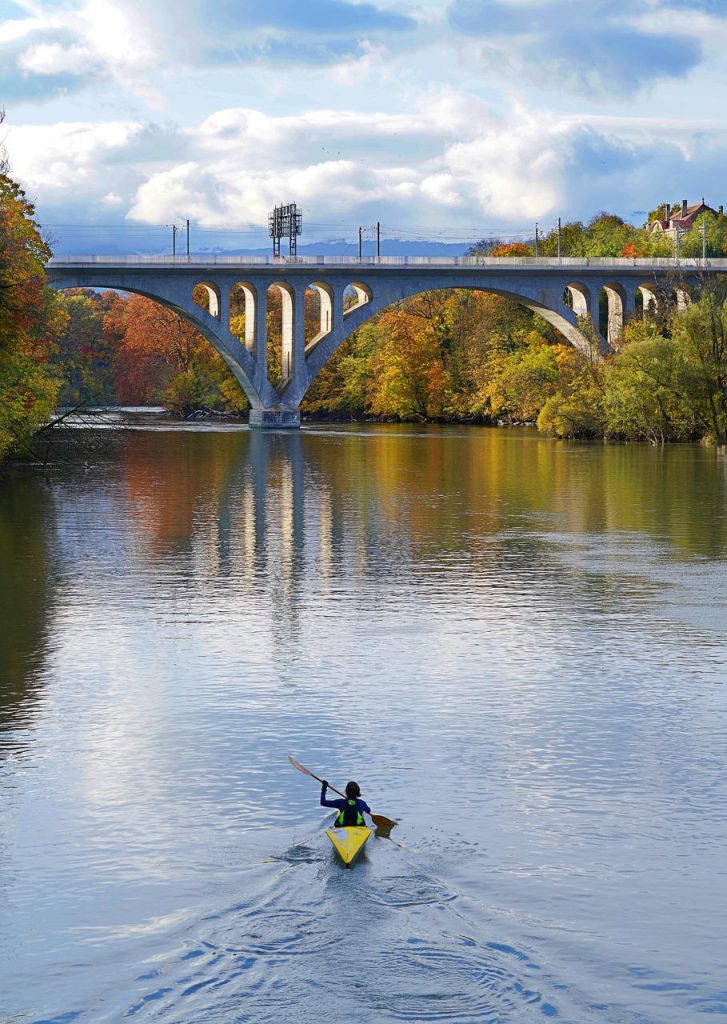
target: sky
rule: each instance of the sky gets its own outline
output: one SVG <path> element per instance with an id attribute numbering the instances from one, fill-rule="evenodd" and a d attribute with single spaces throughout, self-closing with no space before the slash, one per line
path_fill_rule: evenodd
<path id="1" fill-rule="evenodd" d="M 297 202 L 304 215 L 303 243 L 356 237 L 359 224 L 368 238 L 379 220 L 383 237 L 425 242 L 533 235 L 536 220 L 547 231 L 556 220 L 588 219 L 605 208 L 640 224 L 647 211 L 667 200 L 724 202 L 727 155 L 727 0 L 263 0 L 0 0 L 0 102 L 7 115 L 0 131 L 12 168 L 60 248 L 86 254 L 110 243 L 131 252 L 170 235 L 169 225 L 190 219 L 195 239 L 224 248 L 266 245 L 267 211 L 277 203 Z"/>

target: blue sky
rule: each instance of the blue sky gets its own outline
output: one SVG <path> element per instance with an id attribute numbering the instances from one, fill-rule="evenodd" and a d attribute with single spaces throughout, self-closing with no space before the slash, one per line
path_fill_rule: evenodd
<path id="1" fill-rule="evenodd" d="M 727 2 L 723 0 L 401 0 L 173 0 L 0 0 L 0 103 L 6 108 L 5 141 L 13 172 L 37 203 L 40 217 L 65 244 L 87 252 L 100 236 L 96 224 L 132 249 L 143 228 L 191 219 L 197 230 L 223 228 L 218 244 L 265 244 L 266 211 L 277 202 L 297 201 L 304 211 L 306 241 L 355 236 L 356 226 L 382 222 L 385 237 L 460 239 L 531 231 L 535 219 L 547 228 L 558 218 L 586 218 L 605 208 L 637 221 L 660 201 L 705 198 L 716 205 L 723 201 L 727 130 L 723 99 L 727 82 Z"/>

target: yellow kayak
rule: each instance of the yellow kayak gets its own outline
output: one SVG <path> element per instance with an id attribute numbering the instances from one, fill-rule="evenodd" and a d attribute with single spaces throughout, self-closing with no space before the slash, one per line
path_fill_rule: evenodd
<path id="1" fill-rule="evenodd" d="M 372 834 L 373 830 L 367 827 L 359 826 L 350 826 L 346 827 L 334 827 L 326 829 L 326 833 L 336 851 L 342 860 L 345 866 L 350 866 L 362 850 L 366 842 Z"/>

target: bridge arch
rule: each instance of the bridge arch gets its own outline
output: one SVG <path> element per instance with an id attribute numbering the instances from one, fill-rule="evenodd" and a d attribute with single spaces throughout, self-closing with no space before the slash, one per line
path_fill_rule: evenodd
<path id="1" fill-rule="evenodd" d="M 372 290 L 365 282 L 353 281 L 347 287 L 343 295 L 345 295 L 347 291 L 353 300 L 344 311 L 343 316 L 345 318 L 372 301 L 373 295 Z"/>
<path id="2" fill-rule="evenodd" d="M 644 314 L 655 313 L 657 309 L 659 301 L 659 294 L 657 285 L 653 282 L 644 282 L 639 285 L 637 289 L 642 298 L 642 306 Z"/>
<path id="3" fill-rule="evenodd" d="M 685 311 L 693 301 L 693 289 L 691 285 L 687 283 L 681 282 L 674 289 L 674 293 L 676 302 L 677 310 L 681 312 Z"/>
<path id="4" fill-rule="evenodd" d="M 240 364 L 232 344 L 226 345 L 218 333 L 219 327 L 216 318 L 194 302 L 190 291 L 190 308 L 185 307 L 181 303 L 159 293 L 133 284 L 106 283 L 103 279 L 95 280 L 91 284 L 80 281 L 65 281 L 61 279 L 50 279 L 48 285 L 56 291 L 65 291 L 86 288 L 105 289 L 139 295 L 171 310 L 192 325 L 218 353 L 231 371 L 247 396 L 253 408 L 262 406 L 261 396 L 252 375 L 248 375 Z M 242 352 L 247 352 L 236 336 L 230 334 L 230 338 Z"/>
<path id="5" fill-rule="evenodd" d="M 567 306 L 572 309 L 576 317 L 584 319 L 591 315 L 592 303 L 592 297 L 591 292 L 588 286 L 580 282 L 572 282 L 566 286 L 564 298 Z"/>
<path id="6" fill-rule="evenodd" d="M 440 288 L 428 285 L 397 289 L 395 295 L 356 281 L 358 302 L 343 314 L 335 328 L 310 346 L 305 361 L 305 373 L 294 377 L 283 388 L 280 398 L 286 406 L 297 408 L 320 371 L 350 335 L 374 316 L 399 301 Z M 557 330 L 570 344 L 590 357 L 592 353 L 591 342 L 578 327 L 578 317 L 589 317 L 590 290 L 584 285 L 568 285 L 575 291 L 578 310 L 583 309 L 583 313 L 572 310 L 562 302 L 560 311 L 534 297 L 511 290 L 477 284 L 465 283 L 449 287 L 445 290 L 471 290 L 497 295 L 519 303 L 538 315 Z"/>
<path id="7" fill-rule="evenodd" d="M 305 348 L 307 352 L 316 346 L 322 338 L 332 330 L 333 322 L 335 296 L 333 287 L 329 283 L 321 281 L 313 281 L 306 287 L 306 295 L 314 294 L 317 298 L 318 308 L 318 330 L 314 332 L 310 338 L 306 337 Z"/>
<path id="8" fill-rule="evenodd" d="M 214 318 L 219 320 L 221 315 L 222 301 L 221 290 L 215 283 L 206 281 L 201 281 L 196 283 L 192 290 L 192 301 L 207 312 Z"/>
<path id="9" fill-rule="evenodd" d="M 601 291 L 605 296 L 606 303 L 605 310 L 605 321 L 598 324 L 600 332 L 606 339 L 610 349 L 615 350 L 621 341 L 626 320 L 626 311 L 628 307 L 628 298 L 625 288 L 617 282 L 610 281 L 603 284 Z"/>
<path id="10" fill-rule="evenodd" d="M 287 280 L 278 280 L 270 284 L 268 291 L 277 290 L 281 299 L 280 320 L 280 333 L 281 353 L 280 357 L 281 375 L 281 386 L 284 386 L 293 374 L 293 365 L 296 328 L 301 326 L 298 321 L 303 317 L 303 312 L 296 300 L 296 290 Z"/>
<path id="11" fill-rule="evenodd" d="M 237 281 L 230 287 L 230 330 L 239 337 L 243 337 L 246 349 L 252 354 L 256 353 L 259 333 L 258 312 L 259 314 L 260 299 L 257 288 L 252 283 L 245 281 Z M 244 335 L 237 334 L 237 332 L 232 330 L 232 321 L 236 307 L 240 309 L 244 318 Z"/>

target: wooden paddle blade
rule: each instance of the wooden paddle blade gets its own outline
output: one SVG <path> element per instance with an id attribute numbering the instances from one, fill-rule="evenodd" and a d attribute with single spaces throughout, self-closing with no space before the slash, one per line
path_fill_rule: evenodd
<path id="1" fill-rule="evenodd" d="M 288 758 L 292 766 L 293 766 L 298 770 L 319 782 L 323 781 L 321 778 L 309 770 L 294 758 L 288 754 Z M 329 788 L 340 796 L 345 797 L 345 795 L 339 790 L 329 784 Z"/>
<path id="2" fill-rule="evenodd" d="M 371 818 L 377 828 L 384 829 L 390 829 L 396 826 L 396 822 L 384 816 L 376 814 L 370 814 Z"/>
<path id="3" fill-rule="evenodd" d="M 315 778 L 316 777 L 298 761 L 290 755 L 288 755 L 288 759 L 292 766 L 303 773 Z"/>
<path id="4" fill-rule="evenodd" d="M 397 823 L 386 817 L 381 815 L 371 814 L 372 820 L 377 828 L 384 829 L 392 829 Z M 299 761 L 288 754 L 288 759 L 292 766 L 298 770 L 320 782 L 322 781 L 319 777 L 306 768 Z M 334 787 L 329 785 L 329 787 L 332 791 L 345 798 L 345 794 L 338 790 Z"/>

